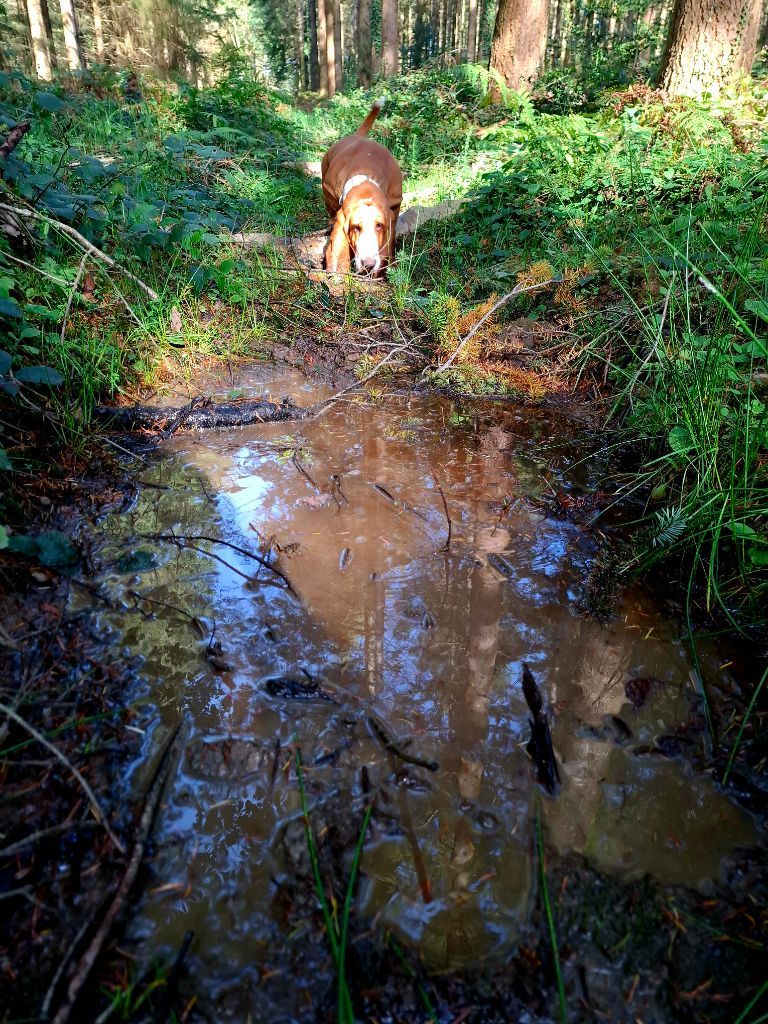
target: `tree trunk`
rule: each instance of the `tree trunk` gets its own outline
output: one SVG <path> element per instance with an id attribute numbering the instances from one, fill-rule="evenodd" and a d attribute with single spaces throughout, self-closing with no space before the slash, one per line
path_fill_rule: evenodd
<path id="1" fill-rule="evenodd" d="M 295 57 L 297 65 L 297 91 L 303 91 L 305 87 L 304 62 L 304 4 L 303 0 L 296 0 L 296 26 Z"/>
<path id="2" fill-rule="evenodd" d="M 316 0 L 308 0 L 309 45 L 309 63 L 310 89 L 314 92 L 320 91 L 320 64 L 318 58 L 318 35 L 317 12 Z"/>
<path id="3" fill-rule="evenodd" d="M 343 90 L 343 62 L 342 58 L 343 54 L 342 35 L 342 14 L 340 0 L 332 0 L 333 12 L 334 38 L 335 80 L 335 86 L 337 91 Z"/>
<path id="4" fill-rule="evenodd" d="M 517 90 L 528 89 L 534 84 L 543 64 L 547 40 L 548 18 L 548 0 L 500 0 L 493 36 L 490 65 L 492 69 L 499 73 L 509 88 Z"/>
<path id="5" fill-rule="evenodd" d="M 676 0 L 660 77 L 660 87 L 672 95 L 682 95 L 700 98 L 706 93 L 716 97 L 722 88 L 742 75 L 750 73 L 756 49 L 760 18 L 760 0 Z"/>
<path id="6" fill-rule="evenodd" d="M 52 76 L 52 67 L 48 40 L 45 28 L 45 23 L 40 0 L 26 0 L 26 4 L 32 49 L 36 73 L 38 78 L 45 81 L 50 81 Z"/>
<path id="7" fill-rule="evenodd" d="M 65 43 L 70 71 L 82 71 L 85 67 L 85 63 L 74 4 L 74 0 L 60 0 L 60 7 L 63 26 Z"/>
<path id="8" fill-rule="evenodd" d="M 336 0 L 319 0 L 320 4 L 324 2 L 325 14 L 325 50 L 328 81 L 328 87 L 327 96 L 334 96 L 338 87 L 336 79 L 336 45 L 334 15 L 334 8 Z"/>
<path id="9" fill-rule="evenodd" d="M 469 63 L 475 63 L 477 55 L 477 26 L 478 0 L 469 0 L 467 18 L 467 39 L 466 58 Z"/>
<path id="10" fill-rule="evenodd" d="M 105 58 L 105 48 L 103 30 L 103 25 L 100 0 L 92 0 L 92 13 L 94 36 L 97 61 L 104 64 Z"/>
<path id="11" fill-rule="evenodd" d="M 44 24 L 49 46 L 51 66 L 54 71 L 58 69 L 58 63 L 53 32 L 51 22 L 48 0 L 41 0 L 41 8 Z"/>
<path id="12" fill-rule="evenodd" d="M 382 69 L 384 78 L 394 77 L 399 72 L 398 47 L 398 17 L 397 0 L 382 0 L 381 9 L 382 25 L 381 29 L 382 41 Z"/>
<path id="13" fill-rule="evenodd" d="M 329 66 L 328 55 L 328 39 L 330 34 L 332 43 L 332 30 L 329 34 L 329 27 L 327 21 L 327 13 L 326 0 L 317 0 L 318 51 L 320 66 L 320 92 L 322 96 L 329 96 L 335 93 L 335 65 L 332 58 Z M 332 77 L 334 81 L 332 89 Z"/>
<path id="14" fill-rule="evenodd" d="M 358 0 L 357 17 L 357 83 L 361 88 L 370 89 L 372 82 L 371 51 L 371 0 Z"/>

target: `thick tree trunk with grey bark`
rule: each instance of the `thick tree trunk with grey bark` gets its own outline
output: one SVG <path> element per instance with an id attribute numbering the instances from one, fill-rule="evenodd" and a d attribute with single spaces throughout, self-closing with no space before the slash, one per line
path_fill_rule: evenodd
<path id="1" fill-rule="evenodd" d="M 52 75 L 52 66 L 48 40 L 42 8 L 40 0 L 26 0 L 26 8 L 28 17 L 32 51 L 36 73 L 39 79 L 50 82 Z"/>
<path id="2" fill-rule="evenodd" d="M 399 67 L 398 18 L 397 0 L 382 0 L 381 11 L 382 59 L 382 69 L 384 78 L 390 78 L 398 73 Z"/>
<path id="3" fill-rule="evenodd" d="M 82 71 L 85 67 L 85 63 L 74 4 L 74 0 L 60 0 L 60 7 L 63 26 L 65 43 L 70 71 Z"/>
<path id="4" fill-rule="evenodd" d="M 372 81 L 372 73 L 371 20 L 371 0 L 358 0 L 357 17 L 357 84 L 362 88 L 366 89 L 370 88 Z"/>
<path id="5" fill-rule="evenodd" d="M 716 97 L 723 87 L 750 72 L 755 55 L 761 14 L 761 0 L 676 0 L 667 46 L 662 63 L 659 87 L 673 95 L 684 95 L 700 98 L 706 93 Z"/>
<path id="6" fill-rule="evenodd" d="M 493 36 L 490 65 L 504 80 L 508 87 L 515 90 L 530 89 L 535 82 L 543 65 L 547 41 L 549 1 L 545 0 L 500 0 Z"/>

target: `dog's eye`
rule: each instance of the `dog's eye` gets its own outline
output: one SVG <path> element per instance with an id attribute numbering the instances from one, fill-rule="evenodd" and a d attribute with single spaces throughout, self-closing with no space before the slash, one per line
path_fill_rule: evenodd
<path id="1" fill-rule="evenodd" d="M 377 231 L 383 231 L 384 227 L 384 226 L 383 222 L 377 222 L 375 226 Z"/>
<path id="2" fill-rule="evenodd" d="M 358 224 L 354 224 L 350 227 L 350 231 L 356 232 L 360 232 L 362 230 L 362 226 Z"/>

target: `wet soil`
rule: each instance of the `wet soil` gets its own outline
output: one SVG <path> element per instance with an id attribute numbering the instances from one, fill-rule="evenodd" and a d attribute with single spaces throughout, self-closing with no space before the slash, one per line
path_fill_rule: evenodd
<path id="1" fill-rule="evenodd" d="M 172 988 L 178 1018 L 193 1021 L 315 1021 L 336 1019 L 335 972 L 321 918 L 302 808 L 299 761 L 324 892 L 338 915 L 367 806 L 373 805 L 352 908 L 348 977 L 359 1020 L 544 1021 L 560 1019 L 550 936 L 542 909 L 544 889 L 550 898 L 570 1020 L 733 1021 L 764 978 L 768 877 L 759 807 L 738 803 L 714 778 L 700 697 L 681 627 L 665 605 L 640 586 L 619 591 L 609 621 L 589 616 L 589 581 L 616 513 L 608 507 L 613 465 L 600 436 L 558 409 L 392 393 L 377 401 L 349 399 L 310 423 L 271 424 L 168 438 L 147 457 L 134 502 L 87 532 L 96 570 L 92 587 L 72 589 L 66 622 L 87 622 L 91 637 L 109 638 L 113 663 L 137 664 L 137 676 L 116 676 L 136 730 L 116 741 L 121 755 L 93 771 L 116 805 L 134 806 L 146 787 L 157 748 L 180 722 L 183 737 L 133 904 L 101 961 L 99 978 L 113 990 L 137 981 L 136 998 L 112 1019 L 166 1020 L 171 1009 L 141 995 L 178 960 Z M 551 797 L 540 788 L 527 750 L 530 713 L 521 687 L 525 663 L 543 694 L 562 786 Z M 308 406 L 333 390 L 295 373 L 259 367 L 227 383 L 253 396 L 264 392 Z M 734 688 L 721 650 L 705 643 L 699 649 L 701 671 L 714 700 Z M 60 949 L 50 948 L 44 964 L 29 953 L 28 991 L 46 984 Z M 95 1020 L 106 1008 L 93 984 L 76 1019 Z M 88 902 L 84 878 L 66 867 L 78 903 Z M 110 864 L 93 854 L 84 869 L 103 881 Z M 63 931 L 74 936 L 78 915 L 71 913 Z M 27 963 L 7 953 L 12 971 Z"/>

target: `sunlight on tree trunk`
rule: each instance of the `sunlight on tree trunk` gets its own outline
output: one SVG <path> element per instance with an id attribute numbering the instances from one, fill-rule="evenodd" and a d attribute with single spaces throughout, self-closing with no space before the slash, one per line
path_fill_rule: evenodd
<path id="1" fill-rule="evenodd" d="M 673 95 L 683 95 L 700 98 L 706 93 L 716 97 L 725 86 L 750 73 L 756 50 L 761 10 L 760 0 L 676 0 L 667 47 L 662 64 L 659 87 Z"/>
<path id="2" fill-rule="evenodd" d="M 342 13 L 340 0 L 332 0 L 333 14 L 334 44 L 335 78 L 335 86 L 337 91 L 343 90 L 344 83 L 343 78 L 343 55 L 342 32 Z"/>
<path id="3" fill-rule="evenodd" d="M 357 17 L 357 84 L 362 88 L 367 89 L 371 87 L 372 79 L 371 56 L 371 0 L 358 0 Z"/>
<path id="4" fill-rule="evenodd" d="M 48 0 L 41 0 L 41 7 L 44 24 L 49 46 L 49 51 L 52 71 L 58 70 L 58 62 L 48 3 Z"/>
<path id="5" fill-rule="evenodd" d="M 466 58 L 469 63 L 475 63 L 477 54 L 477 26 L 478 0 L 469 0 L 468 4 L 467 21 L 467 35 Z"/>
<path id="6" fill-rule="evenodd" d="M 92 0 L 92 14 L 94 37 L 96 51 L 96 55 L 98 63 L 104 63 L 105 59 L 105 49 L 101 8 L 99 0 Z"/>
<path id="7" fill-rule="evenodd" d="M 332 95 L 335 89 L 331 90 L 331 84 L 328 59 L 328 29 L 326 17 L 326 0 L 317 0 L 317 21 L 318 43 L 318 53 L 320 68 L 320 95 L 325 96 Z M 331 75 L 333 72 L 333 64 L 331 64 Z"/>
<path id="8" fill-rule="evenodd" d="M 334 0 L 319 0 L 319 3 L 324 4 L 325 44 L 325 59 L 327 75 L 327 96 L 334 96 L 337 90 L 336 71 L 335 42 L 334 11 Z"/>
<path id="9" fill-rule="evenodd" d="M 70 71 L 82 71 L 85 66 L 80 39 L 76 14 L 74 6 L 74 0 L 60 0 L 60 8 L 64 33 L 64 37 Z"/>
<path id="10" fill-rule="evenodd" d="M 492 69 L 498 72 L 511 90 L 530 89 L 543 65 L 547 41 L 548 21 L 548 0 L 500 0 L 493 36 L 490 65 Z M 492 95 L 497 95 L 497 91 L 492 90 Z"/>
<path id="11" fill-rule="evenodd" d="M 382 0 L 381 7 L 382 64 L 382 70 L 384 78 L 391 78 L 399 72 L 398 15 L 397 0 Z"/>
<path id="12" fill-rule="evenodd" d="M 303 0 L 296 0 L 296 27 L 295 50 L 295 56 L 297 67 L 297 91 L 301 91 L 305 88 L 304 71 L 304 5 Z"/>
<path id="13" fill-rule="evenodd" d="M 52 76 L 52 68 L 48 40 L 45 28 L 45 23 L 40 0 L 26 0 L 26 4 L 32 49 L 36 73 L 41 80 L 50 81 Z"/>

